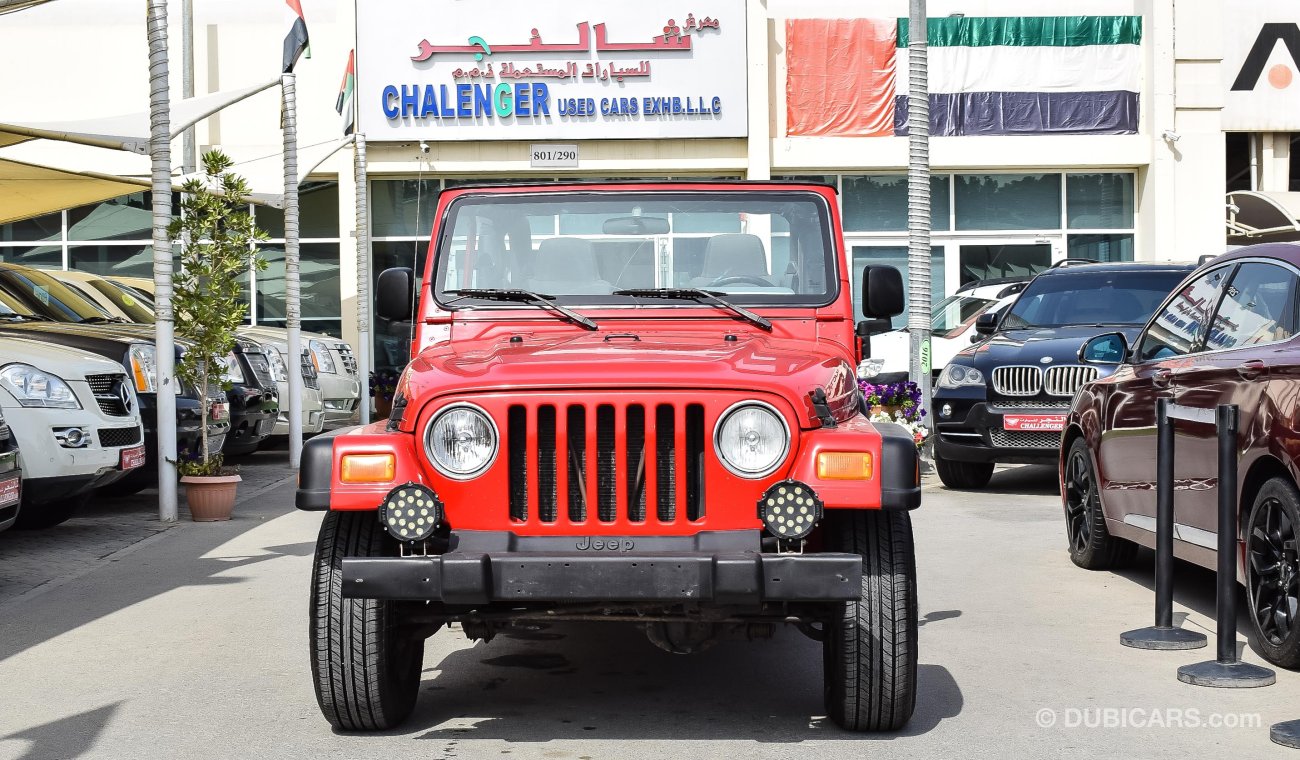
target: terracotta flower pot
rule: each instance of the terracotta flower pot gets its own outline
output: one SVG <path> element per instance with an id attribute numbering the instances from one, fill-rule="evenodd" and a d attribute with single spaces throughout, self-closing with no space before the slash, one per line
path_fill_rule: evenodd
<path id="1" fill-rule="evenodd" d="M 186 497 L 193 521 L 222 521 L 230 519 L 236 499 L 237 487 L 242 478 L 238 475 L 229 476 L 183 476 L 179 481 L 186 486 Z"/>
<path id="2" fill-rule="evenodd" d="M 375 411 L 374 420 L 386 420 L 391 414 L 392 404 L 392 400 L 381 397 L 376 397 L 374 401 Z"/>

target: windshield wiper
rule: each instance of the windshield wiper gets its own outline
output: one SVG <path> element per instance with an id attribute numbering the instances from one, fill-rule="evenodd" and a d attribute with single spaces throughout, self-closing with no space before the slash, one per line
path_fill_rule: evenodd
<path id="1" fill-rule="evenodd" d="M 15 321 L 19 322 L 26 321 L 55 321 L 50 318 L 42 315 L 30 314 L 32 315 L 13 313 L 8 314 L 0 314 L 0 319 L 8 321 Z"/>
<path id="2" fill-rule="evenodd" d="M 79 323 L 86 324 L 91 324 L 128 323 L 128 321 L 119 317 L 101 316 L 96 316 L 92 317 L 86 317 L 79 320 Z"/>
<path id="3" fill-rule="evenodd" d="M 479 299 L 532 304 L 551 312 L 588 330 L 599 330 L 597 323 L 583 315 L 553 302 L 556 296 L 519 289 L 460 289 L 447 292 L 460 298 L 479 298 Z"/>
<path id="4" fill-rule="evenodd" d="M 731 312 L 745 321 L 764 330 L 770 331 L 774 328 L 769 320 L 722 298 L 725 293 L 694 288 L 637 288 L 631 289 L 614 290 L 613 295 L 653 298 L 684 299 L 710 303 Z"/>

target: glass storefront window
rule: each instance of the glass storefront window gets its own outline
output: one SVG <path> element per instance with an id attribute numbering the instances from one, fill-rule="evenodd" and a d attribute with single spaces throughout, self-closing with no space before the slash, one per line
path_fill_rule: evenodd
<path id="1" fill-rule="evenodd" d="M 325 334 L 337 338 L 342 338 L 341 319 L 321 319 L 304 317 L 301 322 L 301 330 L 305 332 Z M 259 319 L 257 324 L 271 327 L 286 328 L 288 323 L 282 319 Z M 288 402 L 281 400 L 282 405 Z"/>
<path id="2" fill-rule="evenodd" d="M 104 276 L 143 277 L 153 279 L 153 250 L 151 245 L 145 244 L 133 245 L 70 245 L 68 259 L 69 269 L 90 272 Z"/>
<path id="3" fill-rule="evenodd" d="M 311 318 L 340 319 L 340 290 L 339 245 L 335 243 L 302 243 L 300 250 L 301 315 L 304 320 Z M 259 323 L 285 318 L 284 293 L 285 264 L 283 245 L 265 245 L 260 249 L 268 264 L 267 269 L 256 274 Z"/>
<path id="4" fill-rule="evenodd" d="M 843 224 L 846 231 L 905 231 L 907 227 L 907 177 L 903 175 L 844 175 L 842 192 Z M 949 230 L 949 180 L 947 175 L 933 175 L 931 179 L 931 222 L 933 230 L 944 231 Z"/>
<path id="5" fill-rule="evenodd" d="M 955 183 L 955 217 L 957 230 L 1038 230 L 1061 229 L 1061 174 L 984 174 L 980 175 L 957 175 Z"/>
<path id="6" fill-rule="evenodd" d="M 54 213 L 0 225 L 0 242 L 24 242 L 33 241 L 60 240 L 62 235 L 62 212 Z"/>
<path id="7" fill-rule="evenodd" d="M 339 238 L 338 187 L 336 182 L 305 182 L 300 185 L 299 204 L 300 216 L 299 237 L 303 239 L 318 238 Z M 256 225 L 274 239 L 282 239 L 284 235 L 284 214 L 282 209 L 266 206 L 257 206 L 254 210 Z"/>
<path id="8" fill-rule="evenodd" d="M 430 236 L 440 190 L 440 181 L 436 179 L 371 180 L 369 190 L 371 226 L 372 237 L 421 236 L 426 237 Z"/>
<path id="9" fill-rule="evenodd" d="M 140 192 L 108 200 L 100 203 L 77 207 L 68 211 L 68 239 L 78 241 L 123 240 L 151 239 L 153 219 L 151 193 Z M 179 214 L 179 209 L 174 206 L 173 213 Z"/>
<path id="10" fill-rule="evenodd" d="M 1067 257 L 1090 259 L 1101 262 L 1134 261 L 1134 236 L 1130 234 L 1076 234 L 1067 236 Z"/>
<path id="11" fill-rule="evenodd" d="M 0 263 L 6 263 L 37 267 L 58 269 L 62 268 L 62 246 L 56 245 L 54 246 L 30 246 L 0 247 Z"/>
<path id="12" fill-rule="evenodd" d="M 1052 265 L 1052 249 L 1049 243 L 1010 244 L 990 243 L 961 245 L 959 251 L 959 279 L 961 284 L 977 281 L 1013 277 L 1031 277 Z"/>
<path id="13" fill-rule="evenodd" d="M 1090 174 L 1069 174 L 1066 181 L 1067 207 L 1067 227 L 1074 229 L 1131 229 L 1134 225 L 1134 176 L 1130 173 L 1094 173 Z"/>

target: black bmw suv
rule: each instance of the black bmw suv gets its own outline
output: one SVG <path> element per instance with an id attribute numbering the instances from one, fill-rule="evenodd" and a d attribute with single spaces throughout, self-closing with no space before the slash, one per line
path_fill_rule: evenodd
<path id="1" fill-rule="evenodd" d="M 1084 264 L 1071 263 L 1039 273 L 1026 287 L 1014 304 L 997 315 L 981 315 L 975 327 L 984 339 L 961 352 L 947 365 L 934 386 L 932 418 L 936 428 L 934 459 L 941 481 L 950 488 L 974 489 L 986 486 L 997 463 L 1057 465 L 1061 431 L 1074 394 L 1082 385 L 1111 370 L 1105 366 L 1080 364 L 1077 352 L 1090 337 L 1107 332 L 1124 332 L 1132 341 L 1162 301 L 1193 268 L 1195 264 L 1139 262 Z"/>

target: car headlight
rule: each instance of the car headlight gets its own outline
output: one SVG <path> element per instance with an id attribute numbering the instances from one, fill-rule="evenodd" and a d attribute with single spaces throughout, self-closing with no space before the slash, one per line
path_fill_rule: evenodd
<path id="1" fill-rule="evenodd" d="M 734 405 L 724 412 L 715 428 L 714 441 L 715 450 L 724 466 L 733 473 L 743 478 L 760 478 L 772 473 L 785 459 L 790 446 L 790 433 L 784 418 L 770 405 L 755 401 L 745 401 Z"/>
<path id="2" fill-rule="evenodd" d="M 132 374 L 137 392 L 142 393 L 156 393 L 157 369 L 156 351 L 154 346 L 143 344 L 131 345 L 129 353 Z"/>
<path id="3" fill-rule="evenodd" d="M 263 348 L 268 360 L 270 370 L 274 380 L 279 383 L 288 383 L 288 370 L 287 365 L 281 353 L 277 348 L 270 344 L 265 344 Z"/>
<path id="4" fill-rule="evenodd" d="M 12 364 L 0 369 L 0 381 L 16 398 L 21 406 L 28 407 L 66 408 L 73 409 L 81 407 L 71 388 L 63 379 L 26 364 Z"/>
<path id="5" fill-rule="evenodd" d="M 473 478 L 484 472 L 494 461 L 498 448 L 498 434 L 494 423 L 487 413 L 478 407 L 467 403 L 458 403 L 444 408 L 433 419 L 426 430 L 425 443 L 426 452 L 432 463 L 445 476 L 460 480 Z"/>
<path id="6" fill-rule="evenodd" d="M 944 368 L 935 387 L 952 389 L 970 386 L 985 386 L 985 378 L 979 370 L 973 367 L 951 363 Z"/>
<path id="7" fill-rule="evenodd" d="M 318 373 L 333 374 L 337 374 L 337 370 L 328 346 L 324 343 L 318 340 L 311 340 L 309 346 L 313 363 Z"/>

